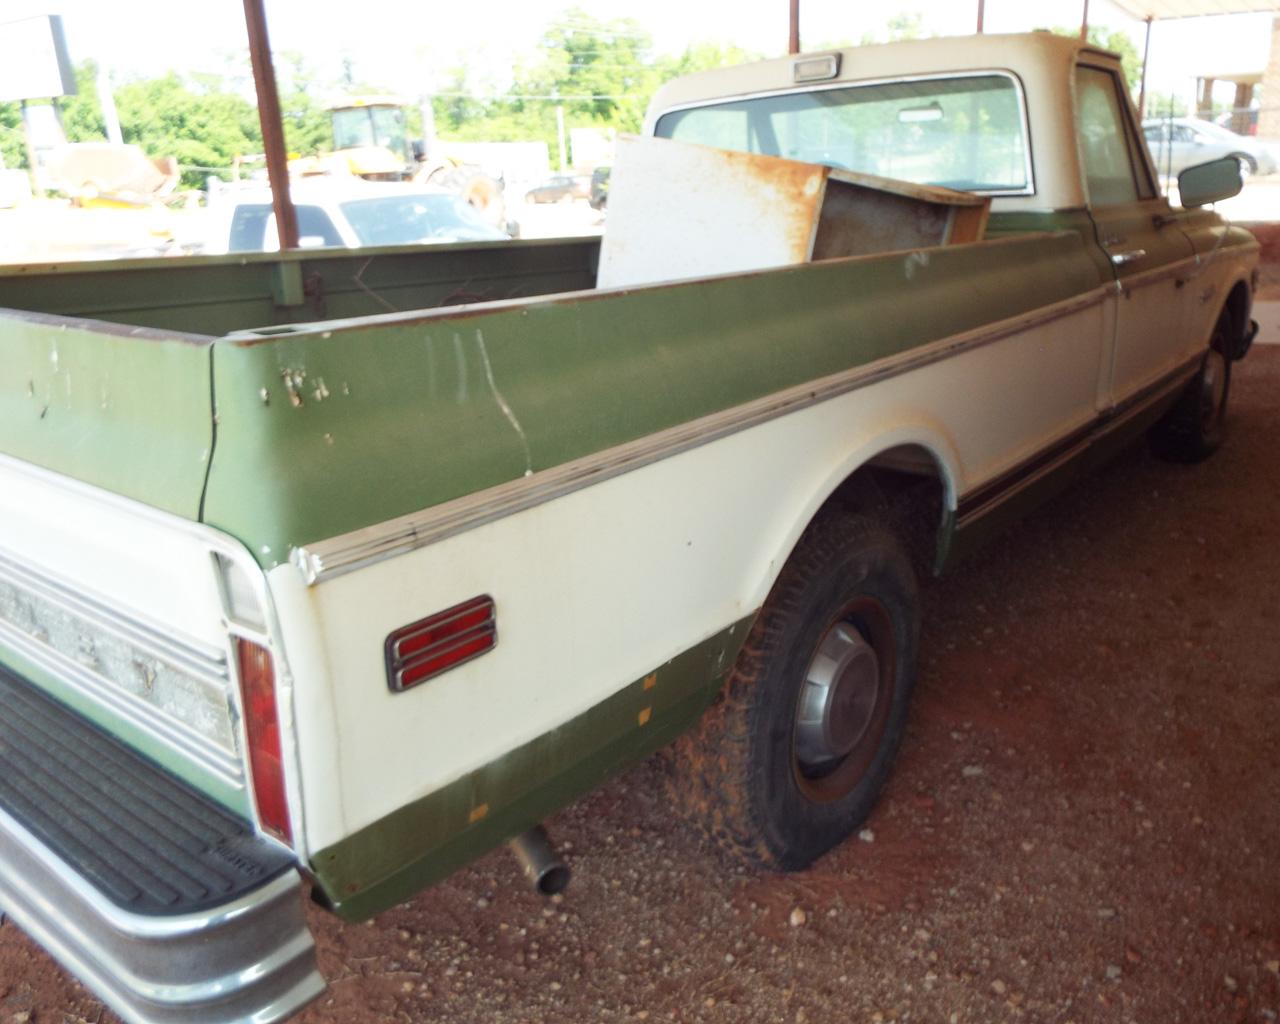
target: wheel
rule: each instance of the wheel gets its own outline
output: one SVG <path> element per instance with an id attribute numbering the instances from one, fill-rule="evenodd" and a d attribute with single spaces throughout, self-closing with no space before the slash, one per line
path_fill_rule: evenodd
<path id="1" fill-rule="evenodd" d="M 916 582 L 907 553 L 891 531 L 871 518 L 843 513 L 823 514 L 809 527 L 775 584 L 717 701 L 696 730 L 676 744 L 670 785 L 679 805 L 733 858 L 755 866 L 786 870 L 801 869 L 856 830 L 872 810 L 888 774 L 903 732 L 915 675 L 919 626 Z"/>
<path id="2" fill-rule="evenodd" d="M 1210 347 L 1195 378 L 1191 381 L 1177 403 L 1153 429 L 1150 436 L 1151 448 L 1158 457 L 1172 462 L 1193 463 L 1207 459 L 1221 444 L 1225 435 L 1225 419 L 1230 388 L 1231 360 L 1227 354 L 1231 346 L 1231 321 L 1225 310 L 1215 325 Z"/>

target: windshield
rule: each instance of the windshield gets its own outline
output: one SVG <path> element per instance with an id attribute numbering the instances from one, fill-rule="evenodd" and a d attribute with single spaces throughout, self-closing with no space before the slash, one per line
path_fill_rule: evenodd
<path id="1" fill-rule="evenodd" d="M 659 137 L 816 163 L 908 181 L 980 192 L 1023 192 L 1030 189 L 1025 122 L 1016 83 L 1008 75 L 994 74 L 815 90 L 748 99 L 672 112 L 661 117 L 654 132 Z"/>
<path id="2" fill-rule="evenodd" d="M 332 121 L 335 149 L 342 149 L 372 146 L 381 146 L 402 157 L 408 154 L 403 110 L 396 107 L 375 105 L 339 109 L 333 112 Z"/>
<path id="3" fill-rule="evenodd" d="M 466 241 L 500 239 L 507 237 L 504 233 L 490 224 L 472 207 L 463 200 L 453 195 L 427 193 L 387 196 L 343 202 L 341 208 L 361 244 L 368 246 L 406 244 L 423 241 Z"/>

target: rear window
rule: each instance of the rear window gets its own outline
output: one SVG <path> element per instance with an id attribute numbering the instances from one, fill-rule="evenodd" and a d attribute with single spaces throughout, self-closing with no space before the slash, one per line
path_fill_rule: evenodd
<path id="1" fill-rule="evenodd" d="M 1024 193 L 1032 191 L 1026 123 L 1019 87 L 1010 75 L 989 74 L 822 89 L 758 97 L 671 112 L 660 117 L 654 134 L 669 139 L 798 160 L 915 182 L 983 193 Z"/>

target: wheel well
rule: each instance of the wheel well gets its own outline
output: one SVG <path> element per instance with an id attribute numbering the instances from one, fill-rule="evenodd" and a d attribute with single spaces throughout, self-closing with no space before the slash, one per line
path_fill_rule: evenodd
<path id="1" fill-rule="evenodd" d="M 943 470 L 934 454 L 921 445 L 909 444 L 895 447 L 880 453 L 845 479 L 825 502 L 818 515 L 833 508 L 882 516 L 907 546 L 918 575 L 932 575 L 936 569 L 940 534 L 944 521 L 946 486 Z"/>

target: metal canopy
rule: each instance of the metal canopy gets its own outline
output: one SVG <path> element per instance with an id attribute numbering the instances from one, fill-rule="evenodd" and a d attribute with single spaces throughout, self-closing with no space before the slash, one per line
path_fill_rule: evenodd
<path id="1" fill-rule="evenodd" d="M 1112 4 L 1136 18 L 1145 21 L 1234 14 L 1280 12 L 1280 3 L 1275 0 L 1111 0 Z"/>

